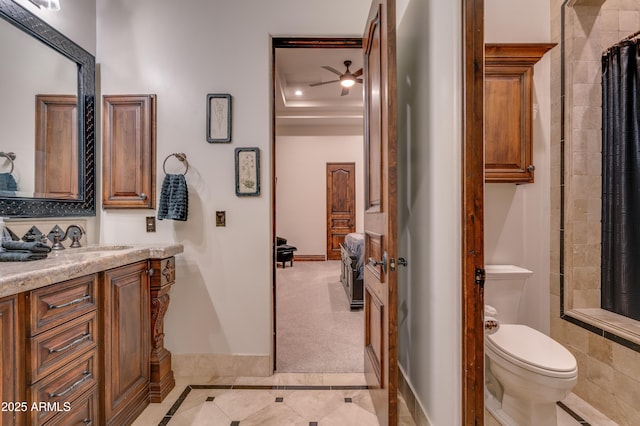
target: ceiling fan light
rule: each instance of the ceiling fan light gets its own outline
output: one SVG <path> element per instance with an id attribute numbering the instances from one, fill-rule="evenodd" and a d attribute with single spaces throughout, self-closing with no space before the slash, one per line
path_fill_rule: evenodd
<path id="1" fill-rule="evenodd" d="M 345 78 L 341 79 L 340 84 L 344 87 L 348 88 L 353 86 L 355 84 L 355 80 L 352 76 L 351 78 Z"/>

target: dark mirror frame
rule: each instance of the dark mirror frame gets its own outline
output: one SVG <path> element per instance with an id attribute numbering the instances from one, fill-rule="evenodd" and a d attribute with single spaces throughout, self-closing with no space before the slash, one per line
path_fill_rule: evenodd
<path id="1" fill-rule="evenodd" d="M 77 216 L 95 216 L 95 139 L 94 118 L 95 96 L 95 57 L 20 5 L 10 0 L 0 0 L 0 17 L 24 32 L 40 41 L 76 63 L 78 70 L 78 118 L 78 132 L 79 150 L 78 163 L 80 180 L 79 185 L 79 198 L 75 200 L 16 197 L 0 197 L 0 217 L 54 217 Z"/>

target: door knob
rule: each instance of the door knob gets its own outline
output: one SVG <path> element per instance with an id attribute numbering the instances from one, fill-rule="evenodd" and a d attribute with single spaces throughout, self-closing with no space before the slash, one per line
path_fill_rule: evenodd
<path id="1" fill-rule="evenodd" d="M 374 266 L 381 266 L 384 273 L 386 274 L 387 270 L 387 254 L 388 253 L 384 252 L 382 258 L 382 260 L 377 260 L 372 257 L 368 257 L 368 264 Z"/>

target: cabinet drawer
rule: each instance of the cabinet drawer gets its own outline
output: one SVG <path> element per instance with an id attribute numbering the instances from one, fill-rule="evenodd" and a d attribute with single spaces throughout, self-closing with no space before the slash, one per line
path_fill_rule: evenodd
<path id="1" fill-rule="evenodd" d="M 96 376 L 97 367 L 95 350 L 91 350 L 74 361 L 65 368 L 51 374 L 30 387 L 28 391 L 29 407 L 33 404 L 50 403 L 49 405 L 64 407 L 64 403 L 72 401 L 81 394 L 96 386 L 97 381 Z M 58 411 L 43 411 L 35 410 L 30 413 L 32 424 L 41 424 L 52 418 Z"/>
<path id="2" fill-rule="evenodd" d="M 27 340 L 27 383 L 32 384 L 49 374 L 62 368 L 84 351 L 95 348 L 97 340 L 97 329 L 96 312 L 95 311 L 47 331 Z"/>
<path id="3" fill-rule="evenodd" d="M 69 411 L 63 411 L 46 423 L 46 426 L 99 426 L 98 411 L 98 392 L 95 388 L 82 395 L 77 399 L 68 404 Z"/>
<path id="4" fill-rule="evenodd" d="M 96 309 L 97 303 L 97 288 L 98 278 L 97 274 L 93 274 L 35 290 L 29 293 L 30 320 L 27 326 L 27 335 L 30 337 Z"/>

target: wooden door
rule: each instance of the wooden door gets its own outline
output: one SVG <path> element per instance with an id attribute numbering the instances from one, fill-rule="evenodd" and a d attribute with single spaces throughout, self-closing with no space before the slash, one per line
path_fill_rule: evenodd
<path id="1" fill-rule="evenodd" d="M 145 261 L 106 271 L 104 275 L 102 302 L 104 319 L 102 327 L 104 358 L 104 407 L 105 425 L 118 425 L 129 424 L 142 412 L 149 402 L 150 356 L 149 319 L 150 315 L 148 265 Z"/>
<path id="2" fill-rule="evenodd" d="M 367 262 L 364 273 L 365 349 L 365 373 L 380 425 L 397 425 L 397 384 L 398 380 L 397 329 L 397 275 L 395 268 L 397 253 L 397 210 L 396 179 L 397 156 L 396 103 L 395 0 L 373 0 L 363 38 L 365 94 L 365 216 L 364 221 L 365 241 L 364 245 Z"/>
<path id="3" fill-rule="evenodd" d="M 79 195 L 79 181 L 77 115 L 77 98 L 73 95 L 36 95 L 36 134 L 35 143 L 36 147 L 35 168 L 35 196 L 45 198 L 77 199 Z"/>
<path id="4" fill-rule="evenodd" d="M 345 236 L 349 233 L 355 232 L 355 163 L 327 163 L 326 167 L 327 201 L 327 260 L 341 260 L 341 255 L 340 244 L 344 242 Z"/>
<path id="5" fill-rule="evenodd" d="M 462 166 L 464 178 L 462 182 L 462 293 L 462 363 L 461 367 L 462 381 L 462 413 L 461 426 L 479 426 L 483 425 L 484 401 L 484 340 L 483 323 L 484 301 L 483 287 L 484 271 L 484 96 L 484 0 L 464 0 L 462 4 L 463 8 L 463 90 L 462 107 L 463 134 L 462 149 Z"/>

